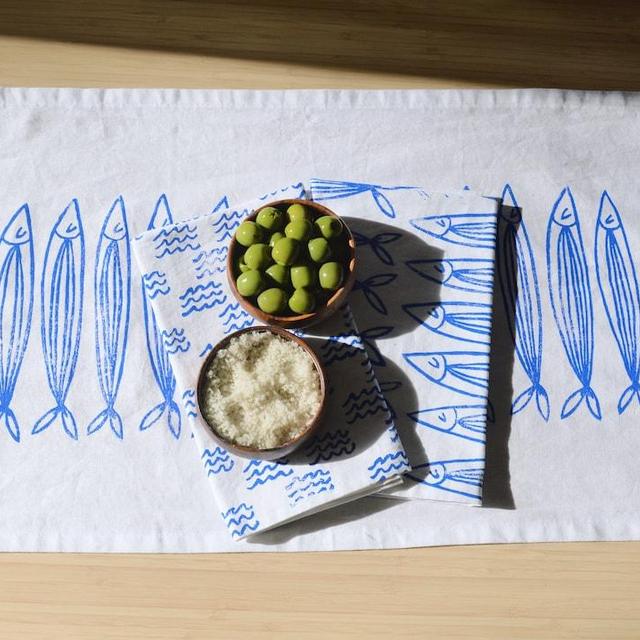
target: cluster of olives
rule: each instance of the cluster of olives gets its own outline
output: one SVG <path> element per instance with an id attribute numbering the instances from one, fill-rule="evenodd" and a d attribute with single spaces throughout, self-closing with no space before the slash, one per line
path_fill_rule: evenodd
<path id="1" fill-rule="evenodd" d="M 297 203 L 289 206 L 285 212 L 271 206 L 264 207 L 257 214 L 255 221 L 245 221 L 236 229 L 235 238 L 239 246 L 235 257 L 237 290 L 243 297 L 254 298 L 257 305 L 263 312 L 275 315 L 310 313 L 342 285 L 344 274 L 343 264 L 347 256 L 347 245 L 341 221 L 336 217 L 327 215 L 314 218 L 310 207 Z"/>

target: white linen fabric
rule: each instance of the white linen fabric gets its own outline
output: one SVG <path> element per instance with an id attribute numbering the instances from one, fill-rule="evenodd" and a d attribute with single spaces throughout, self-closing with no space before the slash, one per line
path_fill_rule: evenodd
<path id="1" fill-rule="evenodd" d="M 639 95 L 544 91 L 311 91 L 307 92 L 70 90 L 3 89 L 0 93 L 0 200 L 3 224 L 1 317 L 3 332 L 0 378 L 1 550 L 147 551 L 290 550 L 365 548 L 466 543 L 640 538 L 640 477 L 636 460 L 640 442 L 638 267 L 640 260 L 640 221 L 634 210 L 638 197 L 640 102 Z M 490 384 L 494 423 L 487 429 L 483 508 L 469 509 L 446 502 L 368 497 L 237 543 L 229 538 L 190 438 L 183 401 L 171 386 L 156 383 L 146 344 L 141 286 L 131 259 L 128 239 L 145 231 L 162 193 L 176 221 L 208 213 L 222 202 L 239 203 L 289 181 L 292 176 L 312 176 L 311 195 L 358 218 L 374 218 L 393 228 L 397 186 L 414 186 L 427 193 L 464 189 L 505 199 L 499 218 L 452 219 L 454 210 L 423 227 L 416 236 L 439 251 L 469 246 L 471 239 L 497 232 Z M 476 426 L 478 417 L 424 413 L 430 407 L 409 398 L 401 436 L 408 449 L 438 425 Z M 381 383 L 402 381 L 385 389 L 392 407 L 405 406 L 394 394 L 406 391 L 407 363 L 388 363 L 375 369 Z M 468 277 L 441 265 L 439 298 L 424 303 L 444 301 L 453 278 Z M 388 325 L 370 302 L 370 317 L 356 320 L 365 339 L 369 329 Z M 143 420 L 156 405 L 165 417 L 140 430 Z M 383 356 L 386 335 L 368 334 Z M 365 281 L 386 307 L 389 294 Z M 346 212 L 350 198 L 359 198 L 362 211 Z M 341 198 L 326 199 L 331 184 L 340 186 Z M 463 468 L 457 480 L 475 481 Z M 377 252 L 394 250 L 378 239 Z M 410 219 L 437 215 L 418 210 Z"/>

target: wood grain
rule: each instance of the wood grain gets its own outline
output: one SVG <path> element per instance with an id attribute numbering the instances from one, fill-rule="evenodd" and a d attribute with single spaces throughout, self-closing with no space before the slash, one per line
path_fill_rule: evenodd
<path id="1" fill-rule="evenodd" d="M 428 638 L 517 640 L 521 638 L 640 639 L 640 542 L 467 547 L 325 554 L 167 555 L 4 555 L 0 557 L 0 639 L 75 639 L 324 638 Z M 270 88 L 373 88 L 539 86 L 640 89 L 640 13 L 635 2 L 465 1 L 267 2 L 263 1 L 141 0 L 6 0 L 0 4 L 0 84 L 24 86 L 96 86 Z"/>

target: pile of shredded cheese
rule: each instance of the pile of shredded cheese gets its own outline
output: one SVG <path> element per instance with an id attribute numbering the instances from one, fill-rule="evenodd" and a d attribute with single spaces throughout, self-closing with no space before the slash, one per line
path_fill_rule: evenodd
<path id="1" fill-rule="evenodd" d="M 304 430 L 317 413 L 321 404 L 320 378 L 313 362 L 307 353 L 295 343 L 269 332 L 249 332 L 236 337 L 223 349 L 219 351 L 206 372 L 206 384 L 204 389 L 203 416 L 221 437 L 237 444 L 263 449 L 275 448 L 294 438 Z"/>

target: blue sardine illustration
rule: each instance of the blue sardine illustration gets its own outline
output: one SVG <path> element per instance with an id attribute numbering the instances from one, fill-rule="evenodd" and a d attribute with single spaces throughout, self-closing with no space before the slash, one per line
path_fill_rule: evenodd
<path id="1" fill-rule="evenodd" d="M 444 406 L 421 410 L 407 414 L 411 419 L 421 426 L 472 441 L 484 443 L 486 438 L 486 425 L 490 418 L 487 405 L 477 404 L 468 404 L 470 405 Z"/>
<path id="2" fill-rule="evenodd" d="M 107 215 L 100 234 L 95 262 L 94 283 L 96 355 L 98 377 L 101 393 L 107 407 L 90 422 L 87 430 L 88 434 L 94 433 L 107 424 L 118 438 L 123 439 L 123 426 L 121 418 L 114 408 L 122 376 L 127 344 L 130 307 L 131 268 L 129 235 L 123 198 L 119 197 L 113 204 Z"/>
<path id="3" fill-rule="evenodd" d="M 405 263 L 412 271 L 427 279 L 447 287 L 472 292 L 493 293 L 494 263 L 492 259 L 469 258 L 467 259 L 442 259 L 410 260 Z"/>
<path id="4" fill-rule="evenodd" d="M 492 309 L 490 304 L 473 302 L 451 301 L 449 302 L 439 302 L 419 303 L 403 305 L 404 311 L 424 327 L 438 334 L 471 343 L 490 344 L 491 334 Z"/>
<path id="5" fill-rule="evenodd" d="M 142 297 L 147 349 L 155 381 L 162 395 L 163 400 L 147 412 L 140 423 L 140 430 L 145 430 L 161 420 L 165 422 L 169 431 L 177 440 L 180 436 L 181 430 L 181 415 L 177 404 L 174 399 L 176 381 L 169 361 L 169 357 L 149 299 L 153 294 L 149 295 L 143 278 L 142 287 Z M 148 225 L 148 230 L 159 228 L 173 222 L 172 215 L 165 195 L 163 193 L 157 204 Z"/>
<path id="6" fill-rule="evenodd" d="M 361 232 L 351 229 L 357 247 L 368 246 L 384 265 L 394 266 L 394 260 L 388 249 L 383 246 L 389 244 L 398 240 L 402 237 L 402 233 L 390 232 L 382 232 L 370 237 Z"/>
<path id="7" fill-rule="evenodd" d="M 53 227 L 45 253 L 41 287 L 41 337 L 48 384 L 56 404 L 38 420 L 32 430 L 33 434 L 41 432 L 58 421 L 66 434 L 74 439 L 78 439 L 78 430 L 74 416 L 64 404 L 75 372 L 78 356 L 82 323 L 85 260 L 84 237 L 78 202 L 74 199 L 62 213 Z"/>
<path id="8" fill-rule="evenodd" d="M 607 191 L 602 194 L 596 228 L 595 251 L 596 272 L 598 283 L 611 329 L 616 341 L 630 384 L 623 392 L 618 401 L 618 413 L 622 414 L 634 397 L 640 401 L 640 294 L 635 266 L 629 247 L 624 227 L 619 212 Z"/>
<path id="9" fill-rule="evenodd" d="M 489 366 L 489 354 L 485 352 L 459 351 L 461 352 L 427 352 L 407 353 L 403 354 L 406 361 L 425 378 L 439 385 L 471 397 L 486 398 L 488 388 Z"/>
<path id="10" fill-rule="evenodd" d="M 385 194 L 396 191 L 416 191 L 425 198 L 427 194 L 423 191 L 413 186 L 407 186 L 403 185 L 395 186 L 386 186 L 374 184 L 329 180 L 312 179 L 311 184 L 312 195 L 314 200 L 328 200 L 346 198 L 360 194 L 369 193 L 381 213 L 390 218 L 395 218 L 397 214 L 395 207 L 389 197 Z"/>
<path id="11" fill-rule="evenodd" d="M 573 414 L 585 398 L 590 413 L 597 419 L 601 419 L 600 403 L 591 386 L 594 344 L 594 322 L 591 290 L 588 270 L 577 211 L 571 190 L 565 187 L 553 206 L 548 223 L 546 244 L 548 277 L 552 309 L 566 356 L 581 386 L 566 399 L 561 412 L 561 418 L 566 418 Z"/>
<path id="12" fill-rule="evenodd" d="M 532 249 L 525 226 L 511 187 L 507 184 L 503 189 L 498 229 L 497 256 L 497 269 L 502 298 L 517 356 L 520 363 L 531 383 L 529 387 L 520 393 L 512 403 L 512 414 L 517 413 L 526 407 L 534 396 L 538 412 L 547 421 L 550 413 L 548 395 L 541 382 L 543 332 L 541 303 L 536 265 Z"/>
<path id="13" fill-rule="evenodd" d="M 493 249 L 495 244 L 497 221 L 496 213 L 465 213 L 459 214 L 429 216 L 411 220 L 412 226 L 430 236 L 452 244 L 481 248 Z"/>
<path id="14" fill-rule="evenodd" d="M 13 216 L 4 228 L 0 237 L 0 421 L 16 442 L 20 442 L 20 431 L 18 423 L 10 406 L 27 345 L 30 332 L 33 304 L 34 269 L 33 240 L 29 208 L 25 203 Z"/>
<path id="15" fill-rule="evenodd" d="M 484 458 L 471 458 L 467 459 L 452 459 L 431 461 L 413 468 L 417 470 L 425 467 L 430 473 L 423 479 L 409 474 L 410 477 L 433 488 L 475 499 L 479 501 L 481 497 L 484 475 Z"/>

